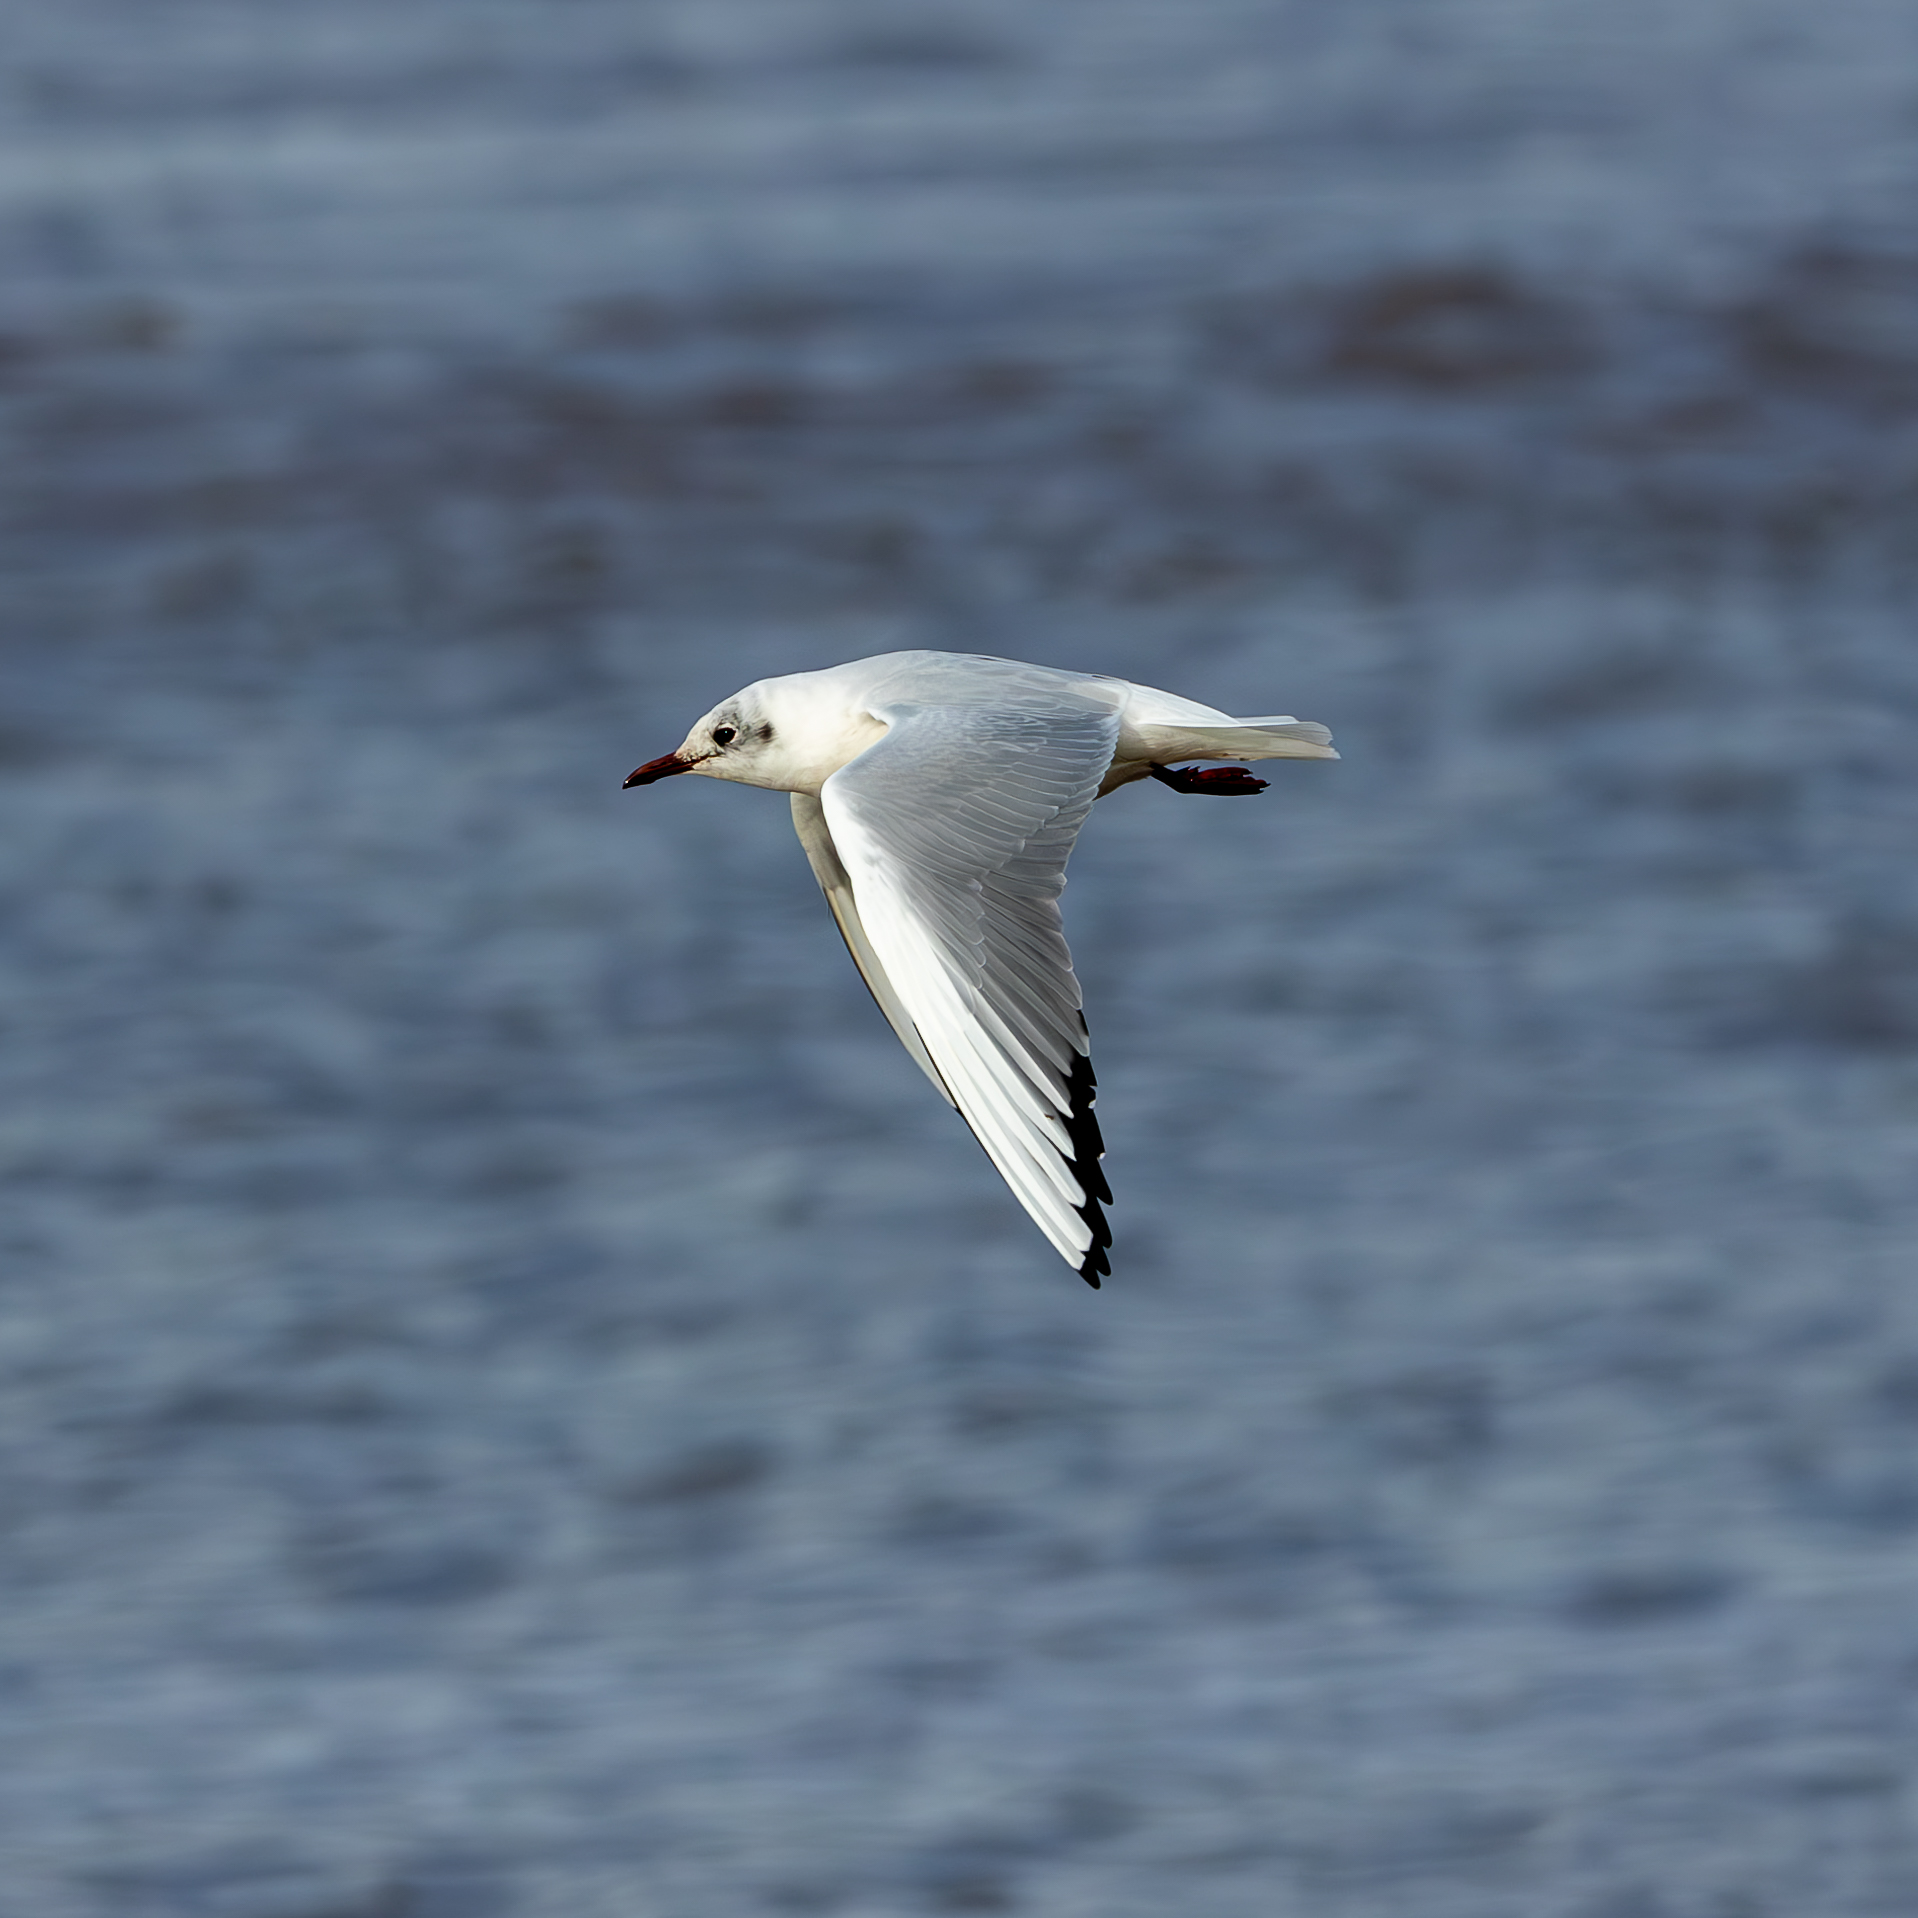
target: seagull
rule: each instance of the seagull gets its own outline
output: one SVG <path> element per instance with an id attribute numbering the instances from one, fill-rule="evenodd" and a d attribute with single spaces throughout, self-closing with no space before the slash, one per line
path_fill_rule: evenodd
<path id="1" fill-rule="evenodd" d="M 1106 1183 L 1087 1030 L 1058 903 L 1072 846 L 1095 798 L 1148 776 L 1179 793 L 1251 795 L 1267 787 L 1242 766 L 1173 768 L 1171 760 L 1337 759 L 1327 727 L 1285 715 L 1242 718 L 1127 680 L 984 656 L 917 650 L 757 681 L 713 707 L 676 750 L 636 768 L 622 784 L 634 789 L 686 772 L 789 793 L 794 826 L 855 964 L 895 1034 L 944 1098 L 956 1108 L 1025 1210 L 1064 1259 L 1095 1289 L 1110 1271 Z"/>

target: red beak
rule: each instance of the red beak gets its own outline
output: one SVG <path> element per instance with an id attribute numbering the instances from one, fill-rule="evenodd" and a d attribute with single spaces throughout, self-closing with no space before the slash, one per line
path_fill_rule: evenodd
<path id="1" fill-rule="evenodd" d="M 636 768 L 623 782 L 622 790 L 651 784 L 661 779 L 689 771 L 696 762 L 682 759 L 675 753 L 670 753 Z"/>

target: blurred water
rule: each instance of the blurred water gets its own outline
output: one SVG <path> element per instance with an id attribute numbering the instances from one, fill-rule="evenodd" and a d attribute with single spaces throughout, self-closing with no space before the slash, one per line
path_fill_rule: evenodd
<path id="1" fill-rule="evenodd" d="M 1067 4 L 261 5 L 0 9 L 0 529 L 6 543 L 0 1533 L 0 1911 L 47 1918 L 606 1918 L 996 1911 L 1139 1918 L 1848 1918 L 1918 1909 L 1911 1700 L 1918 1667 L 1918 1323 L 1907 1278 L 1918 1095 L 1911 610 L 1918 535 L 1917 16 L 1891 5 Z M 750 677 L 918 644 L 1118 671 L 1241 711 L 1285 707 L 1333 724 L 1347 756 L 1228 809 L 1131 789 L 1097 811 L 1066 899 L 1098 1047 L 1119 1246 L 1096 1297 L 1051 1256 L 879 1022 L 842 953 L 777 800 L 716 786 L 620 795 L 618 778 Z"/>

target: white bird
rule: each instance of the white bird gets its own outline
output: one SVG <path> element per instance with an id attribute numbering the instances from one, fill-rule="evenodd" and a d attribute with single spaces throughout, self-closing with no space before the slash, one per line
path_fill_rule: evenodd
<path id="1" fill-rule="evenodd" d="M 695 725 L 680 748 L 630 773 L 627 788 L 690 772 L 790 793 L 794 825 L 857 967 L 905 1048 L 966 1122 L 1021 1204 L 1064 1258 L 1094 1288 L 1110 1270 L 1105 1182 L 1086 1027 L 1058 905 L 1070 848 L 1095 798 L 1148 775 L 1181 792 L 1251 794 L 1266 786 L 1240 767 L 1170 770 L 1171 759 L 1336 759 L 1326 727 L 1285 715 L 1243 718 L 1112 676 L 1071 672 L 983 656 L 910 650 L 755 682 L 719 704 Z"/>

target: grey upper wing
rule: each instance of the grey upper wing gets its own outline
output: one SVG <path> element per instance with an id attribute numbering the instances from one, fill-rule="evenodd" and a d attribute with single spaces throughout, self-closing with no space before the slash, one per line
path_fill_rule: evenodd
<path id="1" fill-rule="evenodd" d="M 1062 1255 L 1096 1286 L 1111 1238 L 1099 1203 L 1111 1197 L 1098 1163 L 1103 1147 L 1092 1111 L 1094 1088 L 1081 1002 L 1057 906 L 1069 851 L 1109 765 L 1118 733 L 1119 694 L 1094 685 L 1078 696 L 1031 697 L 995 706 L 874 704 L 888 734 L 826 782 L 820 798 L 823 819 L 854 902 L 854 919 L 886 984 L 874 993 L 898 1029 L 888 995 L 900 1007 L 933 1071 L 1021 1202 Z"/>

